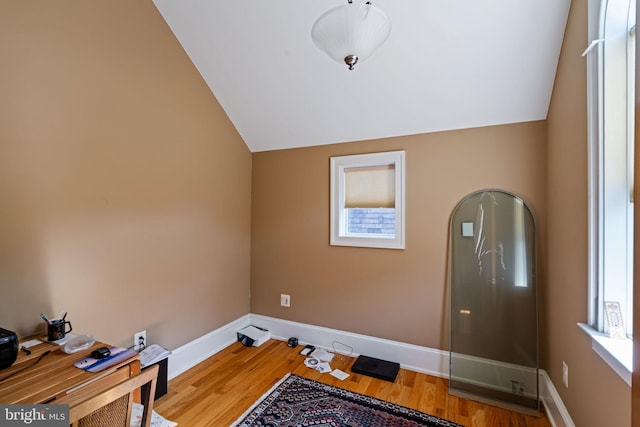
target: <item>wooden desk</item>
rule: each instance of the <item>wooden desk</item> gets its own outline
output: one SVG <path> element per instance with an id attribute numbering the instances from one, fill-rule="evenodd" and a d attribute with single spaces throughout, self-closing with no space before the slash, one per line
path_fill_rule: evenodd
<path id="1" fill-rule="evenodd" d="M 20 351 L 16 362 L 8 368 L 0 370 L 0 381 L 8 375 L 34 363 L 45 351 L 50 351 L 39 363 L 24 370 L 0 382 L 0 403 L 5 404 L 28 403 L 57 403 L 56 400 L 62 399 L 64 403 L 70 405 L 90 393 L 105 389 L 140 372 L 140 362 L 137 354 L 131 358 L 103 371 L 96 373 L 87 372 L 73 366 L 74 362 L 89 356 L 94 349 L 103 346 L 109 346 L 103 343 L 97 342 L 90 348 L 73 354 L 66 354 L 56 345 L 48 343 L 43 343 L 30 348 L 31 354 Z"/>

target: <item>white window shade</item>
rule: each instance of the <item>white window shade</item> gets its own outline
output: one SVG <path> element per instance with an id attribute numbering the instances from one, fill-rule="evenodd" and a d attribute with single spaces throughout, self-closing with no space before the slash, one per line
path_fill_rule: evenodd
<path id="1" fill-rule="evenodd" d="M 331 206 L 330 245 L 394 249 L 405 249 L 405 155 L 404 151 L 384 152 L 331 157 Z"/>
<path id="2" fill-rule="evenodd" d="M 389 165 L 384 165 L 364 167 L 345 168 L 345 208 L 395 208 L 395 164 Z"/>

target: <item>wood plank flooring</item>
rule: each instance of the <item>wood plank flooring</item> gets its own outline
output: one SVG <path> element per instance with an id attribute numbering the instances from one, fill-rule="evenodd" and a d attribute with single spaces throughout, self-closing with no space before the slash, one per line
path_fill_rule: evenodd
<path id="1" fill-rule="evenodd" d="M 551 427 L 546 416 L 536 417 L 529 416 L 449 395 L 446 379 L 401 369 L 394 383 L 352 373 L 349 368 L 356 359 L 338 354 L 331 363 L 332 368 L 343 370 L 351 375 L 344 381 L 308 368 L 303 363 L 305 357 L 299 354 L 301 347 L 289 348 L 285 342 L 271 340 L 259 347 L 244 347 L 239 342 L 232 345 L 170 381 L 167 394 L 156 401 L 154 409 L 167 419 L 177 422 L 179 427 L 227 427 L 246 411 L 249 407 L 286 374 L 291 373 L 405 406 L 471 427 Z"/>

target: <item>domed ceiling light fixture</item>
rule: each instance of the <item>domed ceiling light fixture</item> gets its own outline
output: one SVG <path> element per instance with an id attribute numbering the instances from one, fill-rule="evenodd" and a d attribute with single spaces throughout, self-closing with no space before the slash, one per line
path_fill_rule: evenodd
<path id="1" fill-rule="evenodd" d="M 340 63 L 345 62 L 350 71 L 354 69 L 355 64 L 364 60 L 386 41 L 389 36 L 391 28 L 391 23 L 387 15 L 380 9 L 372 5 L 369 0 L 365 3 L 355 4 L 352 0 L 348 0 L 348 4 L 328 10 L 317 19 L 312 28 L 311 35 L 315 44 L 331 58 Z"/>

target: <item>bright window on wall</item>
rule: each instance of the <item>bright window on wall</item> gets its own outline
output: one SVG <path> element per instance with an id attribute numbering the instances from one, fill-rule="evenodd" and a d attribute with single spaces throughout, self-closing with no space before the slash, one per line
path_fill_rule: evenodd
<path id="1" fill-rule="evenodd" d="M 404 205 L 404 151 L 387 152 L 331 157 L 331 245 L 400 249 L 405 248 Z"/>
<path id="2" fill-rule="evenodd" d="M 633 300 L 633 174 L 635 53 L 635 0 L 602 0 L 600 7 L 599 32 L 589 54 L 590 72 L 590 283 L 589 325 L 599 331 L 622 337 L 632 338 Z"/>

